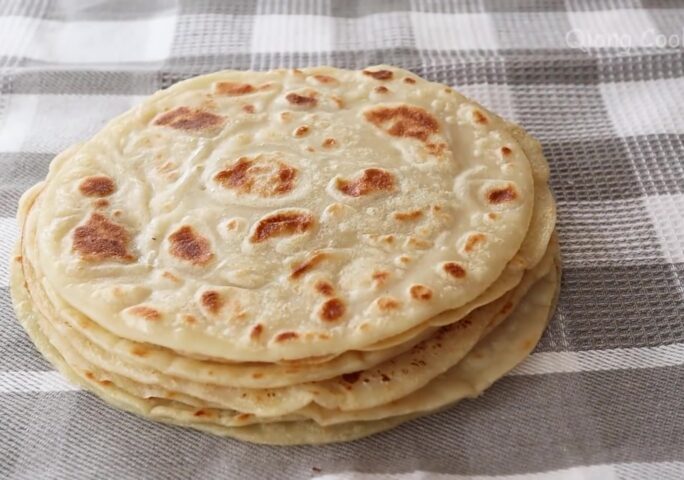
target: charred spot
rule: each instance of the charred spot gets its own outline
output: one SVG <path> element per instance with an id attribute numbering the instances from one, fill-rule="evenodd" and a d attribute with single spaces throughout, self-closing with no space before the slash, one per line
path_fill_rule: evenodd
<path id="1" fill-rule="evenodd" d="M 414 138 L 424 142 L 433 134 L 438 132 L 439 128 L 439 124 L 435 118 L 425 110 L 417 106 L 405 105 L 394 107 L 378 107 L 368 111 L 364 115 L 367 121 L 379 128 L 383 128 L 389 135 L 396 137 Z"/>
<path id="2" fill-rule="evenodd" d="M 402 305 L 397 299 L 390 297 L 380 297 L 377 301 L 378 308 L 382 311 L 389 311 L 398 309 Z"/>
<path id="3" fill-rule="evenodd" d="M 259 338 L 261 335 L 263 331 L 263 325 L 260 324 L 256 324 L 252 329 L 250 333 L 250 338 L 254 340 Z"/>
<path id="4" fill-rule="evenodd" d="M 247 113 L 251 114 L 255 113 L 255 108 L 253 105 L 249 104 L 242 106 L 242 110 Z"/>
<path id="5" fill-rule="evenodd" d="M 307 108 L 314 107 L 317 103 L 316 97 L 311 96 L 305 96 L 292 92 L 287 94 L 285 98 L 291 104 Z"/>
<path id="6" fill-rule="evenodd" d="M 321 280 L 320 280 L 315 283 L 314 287 L 316 291 L 322 295 L 326 296 L 330 296 L 333 295 L 334 291 L 334 287 L 328 282 Z"/>
<path id="7" fill-rule="evenodd" d="M 365 75 L 374 78 L 374 79 L 384 81 L 393 79 L 393 72 L 389 70 L 378 70 L 374 71 L 364 70 L 363 73 Z"/>
<path id="8" fill-rule="evenodd" d="M 333 138 L 326 138 L 322 143 L 322 147 L 325 148 L 333 148 L 337 146 L 338 142 Z"/>
<path id="9" fill-rule="evenodd" d="M 249 94 L 255 92 L 256 88 L 252 84 L 242 83 L 227 82 L 218 82 L 215 87 L 215 93 L 221 95 L 233 96 L 237 96 Z"/>
<path id="10" fill-rule="evenodd" d="M 398 221 L 414 221 L 422 217 L 422 213 L 421 210 L 410 210 L 412 211 L 398 212 L 393 212 L 393 218 Z"/>
<path id="11" fill-rule="evenodd" d="M 424 301 L 429 301 L 432 297 L 433 293 L 431 289 L 423 285 L 416 284 L 410 287 L 410 294 L 412 298 L 417 300 Z"/>
<path id="12" fill-rule="evenodd" d="M 512 201 L 516 199 L 518 195 L 516 190 L 513 185 L 509 185 L 503 188 L 498 188 L 490 190 L 487 194 L 487 198 L 490 204 L 500 204 L 505 202 Z"/>
<path id="13" fill-rule="evenodd" d="M 264 198 L 286 194 L 293 190 L 298 174 L 298 170 L 277 159 L 260 156 L 254 159 L 241 157 L 232 165 L 226 169 L 219 172 L 212 178 L 224 188 L 234 190 L 240 194 L 247 194 L 254 193 Z"/>
<path id="14" fill-rule="evenodd" d="M 416 82 L 416 80 L 410 77 L 406 77 L 403 79 L 404 83 L 411 84 L 415 84 Z"/>
<path id="15" fill-rule="evenodd" d="M 390 377 L 383 373 L 382 375 L 381 373 L 381 379 L 383 383 L 389 382 L 391 379 Z"/>
<path id="16" fill-rule="evenodd" d="M 320 319 L 327 322 L 331 322 L 339 320 L 344 314 L 346 310 L 346 306 L 342 300 L 337 298 L 333 298 L 323 303 L 320 310 L 319 315 Z"/>
<path id="17" fill-rule="evenodd" d="M 457 263 L 453 262 L 448 262 L 443 265 L 444 271 L 451 276 L 458 279 L 466 277 L 466 271 L 462 266 Z"/>
<path id="18" fill-rule="evenodd" d="M 169 240 L 170 246 L 169 250 L 170 254 L 182 260 L 188 261 L 194 265 L 206 265 L 213 257 L 209 240 L 204 237 L 194 230 L 191 226 L 186 225 L 181 227 L 169 236 Z"/>
<path id="19" fill-rule="evenodd" d="M 297 279 L 304 275 L 323 261 L 328 256 L 323 253 L 319 252 L 313 255 L 307 260 L 302 263 L 295 266 L 290 274 L 290 278 Z"/>
<path id="20" fill-rule="evenodd" d="M 336 79 L 335 78 L 328 75 L 327 75 L 318 74 L 313 76 L 315 80 L 316 80 L 320 83 L 325 84 L 334 84 L 338 83 Z"/>
<path id="21" fill-rule="evenodd" d="M 261 219 L 256 226 L 250 240 L 254 243 L 260 243 L 268 240 L 272 238 L 305 233 L 313 227 L 314 221 L 313 217 L 309 214 L 295 211 L 286 211 L 272 214 Z"/>
<path id="22" fill-rule="evenodd" d="M 305 125 L 303 125 L 294 130 L 294 136 L 298 137 L 302 137 L 306 135 L 310 132 L 310 127 Z"/>
<path id="23" fill-rule="evenodd" d="M 103 175 L 99 175 L 97 176 L 91 176 L 86 178 L 80 183 L 78 188 L 82 195 L 90 197 L 103 197 L 111 195 L 116 189 L 114 180 L 111 177 Z"/>
<path id="24" fill-rule="evenodd" d="M 509 156 L 512 152 L 512 150 L 508 147 L 507 146 L 503 146 L 501 149 L 501 151 L 502 155 L 507 156 Z"/>
<path id="25" fill-rule="evenodd" d="M 337 189 L 344 194 L 353 197 L 357 197 L 383 191 L 392 191 L 395 187 L 395 181 L 393 175 L 388 171 L 376 168 L 369 168 L 364 170 L 361 176 L 351 181 L 340 179 L 337 180 Z"/>
<path id="26" fill-rule="evenodd" d="M 159 321 L 162 317 L 161 313 L 157 310 L 153 308 L 142 305 L 138 305 L 130 308 L 129 312 L 133 315 L 143 318 L 149 321 Z"/>
<path id="27" fill-rule="evenodd" d="M 477 246 L 485 242 L 486 238 L 485 234 L 479 233 L 475 233 L 470 235 L 469 235 L 464 246 L 464 250 L 469 253 L 473 251 Z"/>
<path id="28" fill-rule="evenodd" d="M 360 378 L 362 373 L 362 371 L 358 371 L 356 372 L 348 373 L 341 376 L 343 380 L 347 383 L 352 384 L 356 383 Z"/>
<path id="29" fill-rule="evenodd" d="M 196 417 L 207 417 L 211 415 L 210 413 L 211 412 L 206 409 L 200 409 L 193 413 L 193 415 Z"/>
<path id="30" fill-rule="evenodd" d="M 218 292 L 214 291 L 204 291 L 201 296 L 201 303 L 210 313 L 214 314 L 218 314 L 223 306 L 224 302 L 221 296 Z"/>
<path id="31" fill-rule="evenodd" d="M 155 125 L 173 128 L 178 130 L 195 131 L 211 129 L 221 126 L 225 121 L 224 117 L 205 111 L 182 106 L 173 109 L 161 115 L 153 122 Z"/>
<path id="32" fill-rule="evenodd" d="M 81 258 L 88 261 L 93 261 L 114 260 L 126 262 L 134 260 L 134 258 L 128 251 L 128 245 L 130 241 L 130 236 L 127 230 L 123 226 L 113 222 L 100 213 L 92 213 L 87 222 L 74 230 L 72 247 L 74 252 L 78 253 Z"/>
<path id="33" fill-rule="evenodd" d="M 379 86 L 374 88 L 374 91 L 379 94 L 386 94 L 390 91 L 389 90 L 387 87 L 383 86 Z"/>
<path id="34" fill-rule="evenodd" d="M 282 342 L 296 339 L 300 336 L 295 332 L 282 332 L 275 337 L 275 341 L 278 342 Z"/>

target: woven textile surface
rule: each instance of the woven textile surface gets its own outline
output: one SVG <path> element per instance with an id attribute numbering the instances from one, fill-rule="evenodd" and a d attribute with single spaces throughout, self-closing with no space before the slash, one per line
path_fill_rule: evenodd
<path id="1" fill-rule="evenodd" d="M 684 2 L 661 0 L 535 0 L 231 1 L 0 0 L 0 313 L 0 478 L 22 479 L 143 478 L 357 478 L 392 479 L 446 478 L 613 479 L 684 479 L 684 45 Z M 480 397 L 382 434 L 347 444 L 291 448 L 257 446 L 146 421 L 111 408 L 93 396 L 69 385 L 41 358 L 15 319 L 8 290 L 8 262 L 18 232 L 14 217 L 21 192 L 44 177 L 52 157 L 69 145 L 88 138 L 110 119 L 155 91 L 184 78 L 223 69 L 264 69 L 324 64 L 356 69 L 378 63 L 395 64 L 433 81 L 444 82 L 526 128 L 541 141 L 551 167 L 551 185 L 558 203 L 558 224 L 564 269 L 559 307 L 534 355 Z"/>

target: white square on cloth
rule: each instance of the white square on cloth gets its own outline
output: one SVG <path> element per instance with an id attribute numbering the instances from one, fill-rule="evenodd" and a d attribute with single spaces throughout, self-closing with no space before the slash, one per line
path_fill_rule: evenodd
<path id="1" fill-rule="evenodd" d="M 618 134 L 622 136 L 629 136 L 651 134 L 684 133 L 684 78 L 632 82 L 606 83 L 600 85 L 601 94 L 611 120 Z"/>
<path id="2" fill-rule="evenodd" d="M 657 233 L 660 246 L 668 261 L 672 263 L 684 263 L 684 194 L 661 195 L 649 196 L 644 199 L 645 204 Z"/>
<path id="3" fill-rule="evenodd" d="M 25 56 L 37 60 L 58 63 L 110 63 L 160 61 L 168 57 L 172 45 L 177 17 L 169 15 L 142 20 L 110 21 L 76 21 L 68 22 L 52 20 L 12 17 L 0 18 L 0 55 L 15 56 Z M 28 32 L 33 32 L 28 47 L 26 38 L 5 35 L 1 32 L 16 31 L 21 24 Z"/>
<path id="4" fill-rule="evenodd" d="M 477 49 L 490 50 L 497 49 L 498 45 L 496 32 L 490 15 L 477 13 L 444 14 L 438 13 L 411 12 L 410 17 L 417 48 L 428 50 L 472 50 Z"/>
<path id="5" fill-rule="evenodd" d="M 262 15 L 255 17 L 250 52 L 311 52 L 328 51 L 333 50 L 334 19 L 330 17 L 313 15 Z"/>

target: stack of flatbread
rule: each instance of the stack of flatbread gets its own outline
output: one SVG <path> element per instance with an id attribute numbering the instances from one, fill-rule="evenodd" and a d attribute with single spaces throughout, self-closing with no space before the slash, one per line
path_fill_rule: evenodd
<path id="1" fill-rule="evenodd" d="M 554 234 L 555 205 L 547 184 L 548 169 L 539 144 L 524 131 L 449 88 L 391 66 L 375 66 L 358 72 L 327 67 L 261 72 L 225 71 L 186 80 L 158 93 L 114 120 L 87 142 L 72 147 L 53 160 L 47 179 L 24 194 L 20 207 L 21 238 L 12 265 L 12 291 L 18 317 L 38 348 L 65 376 L 114 406 L 157 420 L 260 443 L 291 444 L 346 441 L 381 431 L 479 394 L 527 356 L 536 345 L 553 310 L 559 283 L 558 248 Z"/>

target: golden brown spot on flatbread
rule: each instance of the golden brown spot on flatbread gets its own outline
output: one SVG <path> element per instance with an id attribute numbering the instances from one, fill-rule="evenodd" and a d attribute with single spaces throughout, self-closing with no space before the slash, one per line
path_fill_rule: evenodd
<path id="1" fill-rule="evenodd" d="M 445 89 L 444 87 L 444 92 L 450 94 L 454 92 L 452 88 L 447 87 Z"/>
<path id="2" fill-rule="evenodd" d="M 422 212 L 418 209 L 414 210 L 402 212 L 393 212 L 393 218 L 398 221 L 413 221 L 418 219 L 422 217 Z"/>
<path id="3" fill-rule="evenodd" d="M 423 285 L 416 284 L 410 287 L 410 294 L 412 298 L 423 301 L 427 301 L 431 299 L 433 294 L 431 289 Z"/>
<path id="4" fill-rule="evenodd" d="M 74 230 L 72 248 L 74 252 L 78 253 L 81 258 L 88 261 L 93 261 L 114 260 L 126 262 L 134 260 L 134 257 L 128 251 L 128 245 L 130 240 L 130 236 L 128 232 L 123 226 L 113 222 L 100 213 L 92 213 L 87 222 Z"/>
<path id="5" fill-rule="evenodd" d="M 222 125 L 225 121 L 224 117 L 205 111 L 182 106 L 173 109 L 161 115 L 153 122 L 155 125 L 164 126 L 179 130 L 194 131 L 213 129 Z"/>
<path id="6" fill-rule="evenodd" d="M 470 235 L 469 235 L 464 246 L 464 250 L 469 253 L 473 251 L 478 245 L 482 243 L 486 240 L 486 236 L 481 233 L 475 233 Z"/>
<path id="7" fill-rule="evenodd" d="M 395 181 L 393 175 L 389 172 L 385 170 L 376 168 L 369 168 L 364 170 L 360 177 L 350 181 L 341 179 L 337 179 L 337 189 L 344 194 L 353 197 L 358 197 L 378 192 L 395 190 Z"/>
<path id="8" fill-rule="evenodd" d="M 297 127 L 294 132 L 294 136 L 298 137 L 302 137 L 310 133 L 310 127 L 305 125 L 304 125 Z"/>
<path id="9" fill-rule="evenodd" d="M 99 380 L 98 383 L 103 386 L 108 387 L 113 385 L 113 382 L 105 379 L 106 380 Z"/>
<path id="10" fill-rule="evenodd" d="M 174 283 L 178 283 L 182 280 L 172 273 L 168 271 L 164 271 L 166 272 L 163 272 L 162 276 L 167 279 L 174 282 Z"/>
<path id="11" fill-rule="evenodd" d="M 254 193 L 263 198 L 282 195 L 288 193 L 294 189 L 298 174 L 297 169 L 271 156 L 260 155 L 254 158 L 241 157 L 232 165 L 224 170 L 220 171 L 212 178 L 223 187 L 234 191 L 239 194 L 247 194 Z"/>
<path id="12" fill-rule="evenodd" d="M 478 110 L 474 110 L 473 113 L 473 117 L 476 123 L 481 124 L 486 124 L 488 121 L 487 117 L 480 111 Z"/>
<path id="13" fill-rule="evenodd" d="M 242 106 L 242 110 L 247 113 L 251 114 L 255 113 L 255 108 L 253 105 L 249 104 Z"/>
<path id="14" fill-rule="evenodd" d="M 215 87 L 215 93 L 221 95 L 234 96 L 238 96 L 252 93 L 256 91 L 256 89 L 253 85 L 245 83 L 241 83 L 227 82 L 218 82 Z"/>
<path id="15" fill-rule="evenodd" d="M 338 96 L 332 96 L 331 98 L 336 104 L 339 109 L 341 109 L 345 107 L 345 103 L 343 99 Z"/>
<path id="16" fill-rule="evenodd" d="M 405 245 L 411 247 L 418 249 L 425 249 L 430 248 L 433 244 L 431 241 L 425 240 L 412 236 L 411 236 L 406 239 Z"/>
<path id="17" fill-rule="evenodd" d="M 313 254 L 310 258 L 294 267 L 290 275 L 290 278 L 297 279 L 304 275 L 316 266 L 325 259 L 327 258 L 326 253 L 318 252 Z"/>
<path id="18" fill-rule="evenodd" d="M 284 211 L 269 215 L 261 219 L 256 226 L 250 240 L 253 243 L 260 243 L 275 237 L 279 237 L 305 233 L 313 227 L 314 223 L 313 217 L 309 214 L 296 211 Z"/>
<path id="19" fill-rule="evenodd" d="M 245 421 L 253 417 L 255 415 L 248 413 L 241 413 L 235 417 L 239 421 Z"/>
<path id="20" fill-rule="evenodd" d="M 326 84 L 334 84 L 338 83 L 336 79 L 333 77 L 326 75 L 318 74 L 313 76 L 319 83 Z"/>
<path id="21" fill-rule="evenodd" d="M 259 372 L 255 372 L 251 374 L 252 378 L 257 379 L 262 378 L 264 376 L 263 373 Z"/>
<path id="22" fill-rule="evenodd" d="M 401 302 L 394 298 L 390 297 L 381 297 L 376 301 L 378 308 L 382 311 L 389 311 L 398 309 L 401 305 Z"/>
<path id="23" fill-rule="evenodd" d="M 495 212 L 489 212 L 487 215 L 489 219 L 494 220 L 498 218 L 498 214 Z"/>
<path id="24" fill-rule="evenodd" d="M 193 413 L 193 415 L 196 417 L 208 417 L 212 416 L 210 411 L 206 409 L 200 409 Z"/>
<path id="25" fill-rule="evenodd" d="M 263 331 L 263 325 L 260 324 L 256 324 L 252 329 L 250 333 L 250 338 L 254 340 L 258 339 L 259 338 Z"/>
<path id="26" fill-rule="evenodd" d="M 110 204 L 108 200 L 106 199 L 97 199 L 93 204 L 95 208 L 105 208 L 109 206 Z"/>
<path id="27" fill-rule="evenodd" d="M 157 321 L 161 319 L 161 313 L 157 310 L 153 308 L 147 306 L 141 305 L 131 307 L 129 311 L 133 315 L 143 318 L 149 321 Z"/>
<path id="28" fill-rule="evenodd" d="M 522 349 L 525 351 L 529 350 L 533 347 L 535 343 L 534 340 L 530 339 L 526 339 L 528 340 L 524 340 L 521 344 Z"/>
<path id="29" fill-rule="evenodd" d="M 214 291 L 204 291 L 201 296 L 201 302 L 204 307 L 211 313 L 215 315 L 219 313 L 224 304 L 224 302 L 221 296 L 218 292 Z"/>
<path id="30" fill-rule="evenodd" d="M 198 322 L 197 318 L 195 316 L 188 314 L 184 315 L 183 316 L 183 320 L 186 324 L 191 325 L 197 324 Z"/>
<path id="31" fill-rule="evenodd" d="M 512 151 L 509 147 L 505 146 L 504 145 L 501 149 L 501 153 L 505 156 L 509 156 L 512 152 Z"/>
<path id="32" fill-rule="evenodd" d="M 214 257 L 209 240 L 201 235 L 191 226 L 186 225 L 181 227 L 169 236 L 169 240 L 170 246 L 169 250 L 170 254 L 178 258 L 189 262 L 195 265 L 205 265 Z"/>
<path id="33" fill-rule="evenodd" d="M 390 91 L 389 90 L 387 87 L 383 86 L 379 86 L 374 88 L 374 91 L 379 94 L 386 94 Z"/>
<path id="34" fill-rule="evenodd" d="M 148 355 L 150 351 L 149 349 L 144 347 L 141 345 L 135 345 L 131 350 L 132 354 L 140 357 L 144 357 Z"/>
<path id="35" fill-rule="evenodd" d="M 275 341 L 278 342 L 282 342 L 292 340 L 297 338 L 300 336 L 295 332 L 282 332 L 275 337 Z"/>
<path id="36" fill-rule="evenodd" d="M 443 265 L 444 271 L 453 277 L 458 279 L 466 277 L 466 272 L 464 268 L 460 264 L 453 262 L 448 262 Z"/>
<path id="37" fill-rule="evenodd" d="M 293 117 L 291 113 L 289 112 L 281 112 L 280 117 L 281 121 L 282 121 L 286 123 L 291 121 Z"/>
<path id="38" fill-rule="evenodd" d="M 382 286 L 389 279 L 390 273 L 386 271 L 374 271 L 372 275 L 373 282 L 378 286 Z"/>
<path id="39" fill-rule="evenodd" d="M 446 149 L 447 145 L 443 143 L 433 144 L 435 143 L 427 143 L 425 146 L 426 151 L 431 155 L 437 156 L 441 155 L 444 151 Z"/>
<path id="40" fill-rule="evenodd" d="M 85 373 L 85 377 L 90 380 L 95 380 L 95 376 L 93 372 L 87 371 Z"/>
<path id="41" fill-rule="evenodd" d="M 395 107 L 379 107 L 369 110 L 364 113 L 366 120 L 379 128 L 384 129 L 390 136 L 399 137 L 414 138 L 424 142 L 433 134 L 437 133 L 439 129 L 439 124 L 435 118 L 425 110 L 419 107 L 410 105 L 402 105 Z"/>
<path id="42" fill-rule="evenodd" d="M 412 260 L 413 259 L 409 256 L 405 255 L 401 255 L 398 260 L 402 263 L 406 264 L 411 262 Z"/>
<path id="43" fill-rule="evenodd" d="M 500 309 L 500 313 L 503 314 L 507 314 L 513 307 L 513 303 L 510 301 L 509 301 L 504 304 L 504 306 Z"/>
<path id="44" fill-rule="evenodd" d="M 114 181 L 111 177 L 103 175 L 98 175 L 96 176 L 91 176 L 86 178 L 80 183 L 78 188 L 82 195 L 92 197 L 103 197 L 111 195 L 116 189 Z"/>
<path id="45" fill-rule="evenodd" d="M 364 70 L 363 73 L 364 75 L 369 76 L 377 80 L 385 81 L 386 80 L 391 80 L 393 77 L 393 72 L 389 70 L 378 70 L 374 71 Z"/>
<path id="46" fill-rule="evenodd" d="M 416 80 L 410 77 L 406 77 L 403 79 L 404 83 L 411 84 L 415 84 L 416 82 Z"/>
<path id="47" fill-rule="evenodd" d="M 353 384 L 358 381 L 362 373 L 362 371 L 356 371 L 358 372 L 347 373 L 342 375 L 342 379 L 346 382 L 350 384 Z"/>
<path id="48" fill-rule="evenodd" d="M 322 147 L 325 148 L 333 148 L 337 146 L 337 141 L 333 138 L 326 138 L 322 143 Z"/>
<path id="49" fill-rule="evenodd" d="M 512 184 L 510 184 L 503 188 L 498 188 L 490 190 L 487 194 L 487 198 L 490 204 L 499 204 L 510 201 L 515 200 L 518 196 L 517 192 L 515 188 Z"/>
<path id="50" fill-rule="evenodd" d="M 307 108 L 314 107 L 317 103 L 316 97 L 310 96 L 305 96 L 292 92 L 287 94 L 285 98 L 291 104 Z"/>
<path id="51" fill-rule="evenodd" d="M 346 306 L 342 300 L 338 298 L 333 298 L 323 303 L 320 310 L 319 315 L 320 319 L 326 322 L 331 322 L 339 320 L 344 314 L 346 310 Z"/>
<path id="52" fill-rule="evenodd" d="M 315 283 L 314 287 L 318 293 L 325 296 L 329 296 L 333 295 L 334 291 L 334 287 L 329 282 L 321 280 L 320 280 Z"/>

